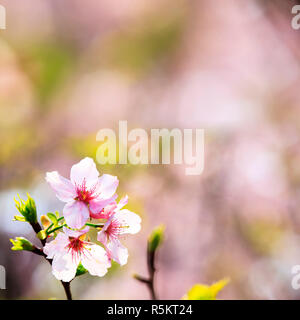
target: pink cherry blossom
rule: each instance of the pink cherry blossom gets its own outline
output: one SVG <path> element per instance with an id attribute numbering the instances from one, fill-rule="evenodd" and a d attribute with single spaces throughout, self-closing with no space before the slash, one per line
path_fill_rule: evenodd
<path id="1" fill-rule="evenodd" d="M 99 179 L 99 173 L 93 160 L 93 159 L 86 157 L 78 163 L 72 166 L 70 174 L 70 180 L 63 177 L 56 171 L 46 173 L 46 180 L 55 192 L 58 199 L 66 203 L 63 212 L 66 222 L 71 228 L 76 228 L 78 229 L 84 226 L 89 217 L 100 213 L 104 207 L 114 202 L 117 197 L 115 193 L 119 182 L 117 177 L 106 174 L 103 174 Z"/>
<path id="2" fill-rule="evenodd" d="M 127 197 L 114 208 L 113 212 L 110 212 L 110 216 L 102 229 L 98 234 L 97 238 L 105 247 L 110 258 L 122 265 L 127 264 L 128 255 L 128 251 L 126 247 L 124 247 L 120 241 L 121 237 L 127 234 L 135 234 L 139 232 L 141 228 L 141 218 L 136 214 L 126 209 L 120 210 L 120 208 L 124 206 L 127 201 Z"/>
<path id="3" fill-rule="evenodd" d="M 107 273 L 107 269 L 111 266 L 110 261 L 104 249 L 99 245 L 82 240 L 82 236 L 88 231 L 88 227 L 80 231 L 75 231 L 64 227 L 63 230 L 65 232 L 60 232 L 54 240 L 46 244 L 43 250 L 48 259 L 53 259 L 52 264 L 52 273 L 57 279 L 65 282 L 69 282 L 75 277 L 78 265 L 81 263 L 85 269 L 87 269 L 91 275 L 102 277 Z"/>

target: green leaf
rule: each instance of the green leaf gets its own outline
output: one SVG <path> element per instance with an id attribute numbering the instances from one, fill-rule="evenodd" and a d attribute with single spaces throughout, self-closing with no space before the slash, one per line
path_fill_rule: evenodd
<path id="1" fill-rule="evenodd" d="M 33 245 L 30 241 L 25 238 L 21 237 L 17 237 L 14 239 L 10 239 L 10 241 L 13 245 L 11 249 L 11 250 L 16 251 L 21 251 L 23 250 L 28 251 L 32 251 L 34 250 L 34 246 Z"/>
<path id="2" fill-rule="evenodd" d="M 26 222 L 26 219 L 22 216 L 14 216 L 13 222 L 14 221 Z"/>
<path id="3" fill-rule="evenodd" d="M 226 278 L 219 281 L 215 283 L 210 286 L 201 284 L 197 284 L 193 286 L 183 298 L 185 300 L 216 300 L 216 297 L 219 292 L 229 283 L 229 279 Z"/>
<path id="4" fill-rule="evenodd" d="M 164 225 L 160 225 L 153 230 L 148 239 L 148 249 L 150 252 L 154 252 L 162 243 L 164 239 L 164 235 L 165 227 Z"/>
<path id="5" fill-rule="evenodd" d="M 51 220 L 55 227 L 58 223 L 57 216 L 54 214 L 50 212 L 48 213 L 47 214 L 48 218 Z"/>
<path id="6" fill-rule="evenodd" d="M 87 271 L 83 266 L 81 263 L 80 263 L 77 268 L 76 275 L 76 277 L 84 274 L 88 272 Z"/>

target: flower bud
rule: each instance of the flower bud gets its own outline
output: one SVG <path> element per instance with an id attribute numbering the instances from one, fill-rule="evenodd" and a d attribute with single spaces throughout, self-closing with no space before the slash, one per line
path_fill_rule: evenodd
<path id="1" fill-rule="evenodd" d="M 19 201 L 15 199 L 16 207 L 20 213 L 25 219 L 25 221 L 29 222 L 30 223 L 36 223 L 37 221 L 37 215 L 35 201 L 31 198 L 29 194 L 27 194 L 28 199 L 26 201 L 22 199 L 19 196 Z M 16 215 L 15 220 L 22 221 L 22 217 L 17 217 Z"/>
<path id="2" fill-rule="evenodd" d="M 148 239 L 148 249 L 150 252 L 154 252 L 162 243 L 164 239 L 164 233 L 165 227 L 164 225 L 160 225 L 153 230 Z"/>
<path id="3" fill-rule="evenodd" d="M 37 238 L 41 240 L 45 240 L 47 238 L 47 234 L 45 230 L 42 230 L 37 233 Z"/>
<path id="4" fill-rule="evenodd" d="M 33 251 L 35 248 L 33 244 L 28 240 L 25 238 L 21 237 L 17 237 L 14 239 L 10 239 L 10 240 L 13 245 L 11 249 L 11 250 L 16 251 L 23 251 L 21 250 L 29 251 Z"/>
<path id="5" fill-rule="evenodd" d="M 50 219 L 45 215 L 42 215 L 41 218 L 41 223 L 44 229 L 47 229 L 52 223 Z"/>

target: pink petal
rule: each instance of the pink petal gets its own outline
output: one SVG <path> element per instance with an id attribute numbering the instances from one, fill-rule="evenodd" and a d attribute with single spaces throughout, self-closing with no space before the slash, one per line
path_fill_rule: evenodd
<path id="1" fill-rule="evenodd" d="M 128 195 L 126 195 L 126 196 L 122 198 L 119 202 L 117 206 L 119 210 L 125 206 L 126 204 L 127 206 L 128 200 Z"/>
<path id="2" fill-rule="evenodd" d="M 98 215 L 99 216 L 102 210 L 103 209 L 108 205 L 112 204 L 115 200 L 117 197 L 117 195 L 116 194 L 111 197 L 112 198 L 105 199 L 97 198 L 89 202 L 89 208 L 91 212 L 91 216 L 99 219 Z"/>
<path id="3" fill-rule="evenodd" d="M 72 200 L 77 196 L 76 191 L 74 185 L 67 179 L 59 175 L 57 171 L 52 171 L 54 172 L 47 172 L 46 176 L 46 180 L 50 185 L 55 192 L 58 199 L 64 202 L 68 202 Z"/>
<path id="4" fill-rule="evenodd" d="M 83 184 L 85 181 L 87 188 L 91 187 L 97 183 L 99 175 L 99 173 L 96 167 L 96 165 L 93 159 L 86 157 L 78 163 L 72 166 L 70 176 L 71 180 L 73 184 L 79 186 Z"/>
<path id="5" fill-rule="evenodd" d="M 99 185 L 98 191 L 100 194 L 101 199 L 107 199 L 113 196 L 118 186 L 119 182 L 118 178 L 115 176 L 110 175 L 106 174 L 103 174 L 99 179 L 98 181 Z"/>
<path id="6" fill-rule="evenodd" d="M 106 231 L 107 227 L 107 222 L 102 230 L 98 232 L 97 236 L 97 240 L 103 244 L 105 246 L 106 246 L 108 241 L 108 237 L 105 231 Z"/>
<path id="7" fill-rule="evenodd" d="M 63 227 L 63 232 L 69 237 L 78 238 L 83 235 L 87 233 L 89 231 L 89 227 L 87 226 L 81 230 L 72 230 L 66 227 Z"/>
<path id="8" fill-rule="evenodd" d="M 69 243 L 68 236 L 67 236 L 63 233 L 59 233 L 55 239 L 48 243 L 44 246 L 43 251 L 47 256 L 48 259 L 53 259 L 54 255 L 64 251 L 64 249 L 68 244 Z"/>
<path id="9" fill-rule="evenodd" d="M 141 217 L 136 214 L 126 209 L 123 209 L 118 212 L 114 215 L 114 219 L 117 219 L 120 223 L 121 225 L 126 226 L 128 226 L 126 228 L 122 228 L 122 234 L 135 234 L 139 232 L 141 228 Z"/>
<path id="10" fill-rule="evenodd" d="M 90 211 L 90 216 L 95 219 L 107 219 L 111 216 L 118 210 L 119 210 L 128 203 L 128 197 L 127 195 L 121 199 L 118 204 L 114 201 L 105 206 L 103 209 L 99 210 L 103 205 L 103 201 L 99 206 L 100 201 L 95 201 L 95 203 L 91 205 L 90 204 L 91 213 Z M 97 213 L 95 213 L 91 211 L 94 210 L 99 212 Z"/>
<path id="11" fill-rule="evenodd" d="M 93 244 L 85 246 L 88 250 L 88 252 L 81 255 L 81 262 L 84 268 L 88 270 L 91 275 L 102 277 L 103 276 L 107 273 L 108 269 L 111 265 L 111 264 L 106 253 L 104 249 L 98 245 Z"/>
<path id="12" fill-rule="evenodd" d="M 128 252 L 127 248 L 123 246 L 119 240 L 115 239 L 114 239 L 108 243 L 106 247 L 109 253 L 109 256 L 115 261 L 121 265 L 125 265 L 127 263 L 128 257 Z"/>
<path id="13" fill-rule="evenodd" d="M 75 277 L 77 268 L 79 264 L 80 260 L 80 256 L 78 255 L 74 255 L 73 256 L 71 252 L 66 251 L 64 254 L 60 253 L 55 255 L 53 260 L 52 263 L 52 272 L 55 277 L 59 280 L 61 280 L 65 282 L 69 282 L 70 281 Z"/>
<path id="14" fill-rule="evenodd" d="M 96 214 L 93 214 L 91 211 L 90 213 L 91 217 L 95 219 L 107 219 L 112 215 L 113 215 L 117 206 L 116 202 L 114 202 L 106 206 L 105 207 L 103 210 Z"/>
<path id="15" fill-rule="evenodd" d="M 89 211 L 87 206 L 84 202 L 73 200 L 75 201 L 66 204 L 63 210 L 63 214 L 66 222 L 68 226 L 75 229 L 79 229 L 83 227 L 88 219 L 89 217 Z"/>

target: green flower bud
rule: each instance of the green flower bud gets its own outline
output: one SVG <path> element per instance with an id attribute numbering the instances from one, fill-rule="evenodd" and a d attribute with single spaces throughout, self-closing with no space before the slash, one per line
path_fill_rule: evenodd
<path id="1" fill-rule="evenodd" d="M 15 198 L 16 207 L 21 214 L 27 222 L 32 223 L 36 223 L 37 221 L 37 215 L 35 201 L 31 198 L 29 194 L 27 194 L 28 199 L 26 201 L 20 198 L 20 195 L 19 197 L 19 201 L 16 199 Z M 25 221 L 20 217 L 16 216 L 15 219 L 15 220 L 20 221 Z"/>
<path id="2" fill-rule="evenodd" d="M 157 250 L 157 249 L 162 243 L 164 239 L 164 235 L 165 227 L 164 225 L 160 225 L 153 230 L 148 239 L 148 250 L 151 252 L 153 252 Z"/>
<path id="3" fill-rule="evenodd" d="M 13 245 L 11 249 L 11 250 L 16 251 L 23 251 L 21 250 L 29 251 L 33 251 L 35 248 L 33 244 L 28 240 L 25 238 L 21 237 L 17 237 L 14 239 L 10 239 L 10 240 Z"/>

